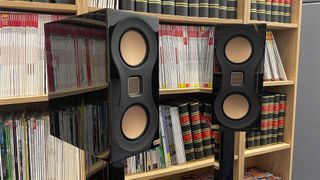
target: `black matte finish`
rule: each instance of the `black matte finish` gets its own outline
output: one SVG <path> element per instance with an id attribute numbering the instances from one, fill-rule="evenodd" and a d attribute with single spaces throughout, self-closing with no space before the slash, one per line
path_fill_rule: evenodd
<path id="1" fill-rule="evenodd" d="M 220 170 L 219 175 L 219 180 L 232 180 L 233 178 L 234 157 L 234 131 L 232 130 L 228 131 L 222 131 L 221 134 L 221 144 L 220 148 L 219 169 Z"/>

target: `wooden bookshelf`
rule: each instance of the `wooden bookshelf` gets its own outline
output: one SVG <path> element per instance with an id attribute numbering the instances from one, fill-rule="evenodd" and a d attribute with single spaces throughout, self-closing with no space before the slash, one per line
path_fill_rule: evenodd
<path id="1" fill-rule="evenodd" d="M 285 23 L 271 22 L 261 21 L 251 20 L 247 23 L 252 24 L 263 24 L 263 23 L 267 24 L 268 29 L 271 30 L 275 30 L 292 29 L 296 29 L 298 28 L 298 24 L 294 23 Z"/>
<path id="2" fill-rule="evenodd" d="M 8 105 L 19 104 L 23 104 L 39 102 L 44 102 L 48 101 L 48 95 L 36 95 L 34 96 L 26 96 L 14 97 L 4 98 L 0 98 L 0 105 Z"/>
<path id="3" fill-rule="evenodd" d="M 263 154 L 279 151 L 289 149 L 291 148 L 290 144 L 286 143 L 279 143 L 281 144 L 267 145 L 263 146 L 258 148 L 256 148 L 245 150 L 245 154 L 244 152 L 245 157 L 250 157 Z"/>
<path id="4" fill-rule="evenodd" d="M 39 2 L 18 1 L 17 1 L 0 1 L 0 8 L 4 8 L 14 10 L 25 10 L 37 12 L 56 13 L 63 13 L 72 14 L 76 14 L 77 10 L 77 6 L 76 5 L 68 4 L 49 3 Z"/>
<path id="5" fill-rule="evenodd" d="M 91 176 L 101 170 L 105 167 L 107 166 L 107 165 L 106 161 L 101 160 L 99 161 L 98 161 L 91 166 L 90 167 L 88 171 L 87 169 L 86 176 L 87 178 Z"/>

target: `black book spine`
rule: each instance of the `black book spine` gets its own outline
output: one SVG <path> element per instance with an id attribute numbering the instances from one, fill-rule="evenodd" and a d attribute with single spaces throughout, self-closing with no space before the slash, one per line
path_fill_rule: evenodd
<path id="1" fill-rule="evenodd" d="M 249 130 L 246 134 L 246 148 L 251 149 L 254 147 L 254 132 L 250 131 Z"/>
<path id="2" fill-rule="evenodd" d="M 135 10 L 137 11 L 144 12 L 148 12 L 148 1 L 146 0 L 135 0 Z"/>
<path id="3" fill-rule="evenodd" d="M 286 106 L 286 96 L 285 94 L 281 94 L 280 96 L 279 113 L 279 120 L 278 137 L 278 142 L 284 142 L 284 128 L 285 122 Z"/>
<path id="4" fill-rule="evenodd" d="M 204 154 L 205 157 L 212 156 L 213 152 L 212 151 L 211 132 L 211 128 L 210 123 L 212 120 L 212 106 L 208 104 L 204 104 L 203 107 L 203 111 L 201 121 L 202 139 L 203 144 Z"/>
<path id="5" fill-rule="evenodd" d="M 256 0 L 251 0 L 251 4 L 250 17 L 251 20 L 257 20 L 257 4 Z"/>
<path id="6" fill-rule="evenodd" d="M 125 10 L 130 10 L 134 11 L 135 9 L 135 0 L 120 0 L 120 9 Z"/>
<path id="7" fill-rule="evenodd" d="M 219 0 L 219 18 L 227 18 L 227 0 Z"/>
<path id="8" fill-rule="evenodd" d="M 284 22 L 286 23 L 290 23 L 291 21 L 291 0 L 285 0 L 284 15 Z"/>
<path id="9" fill-rule="evenodd" d="M 272 12 L 271 21 L 274 22 L 278 22 L 279 8 L 279 0 L 272 0 L 272 10 L 271 14 Z"/>
<path id="10" fill-rule="evenodd" d="M 258 132 L 254 132 L 254 147 L 260 147 L 261 143 L 260 145 L 260 131 L 256 131 Z"/>
<path id="11" fill-rule="evenodd" d="M 193 140 L 194 144 L 195 154 L 196 159 L 200 159 L 204 157 L 203 147 L 202 138 L 200 114 L 199 107 L 199 103 L 191 103 L 190 106 L 190 113 L 191 119 Z"/>
<path id="12" fill-rule="evenodd" d="M 269 96 L 269 108 L 268 119 L 268 123 L 267 144 L 271 144 L 272 140 L 272 127 L 273 119 L 274 105 L 274 101 L 275 97 L 276 96 L 273 95 Z"/>
<path id="13" fill-rule="evenodd" d="M 209 0 L 199 0 L 199 17 L 209 17 Z"/>
<path id="14" fill-rule="evenodd" d="M 273 123 L 272 128 L 272 144 L 278 143 L 277 142 L 278 130 L 279 114 L 279 110 L 280 98 L 280 94 L 277 94 L 275 95 L 274 106 Z"/>
<path id="15" fill-rule="evenodd" d="M 236 19 L 237 17 L 237 0 L 227 0 L 227 18 L 230 19 Z"/>
<path id="16" fill-rule="evenodd" d="M 272 5 L 272 0 L 266 0 L 265 5 L 265 12 L 266 16 L 265 14 L 266 21 L 269 21 L 270 23 L 271 19 Z"/>
<path id="17" fill-rule="evenodd" d="M 162 0 L 162 13 L 165 14 L 170 14 L 174 15 L 175 13 L 175 1 L 173 0 Z"/>
<path id="18" fill-rule="evenodd" d="M 219 18 L 219 0 L 209 0 L 209 17 L 214 18 Z"/>
<path id="19" fill-rule="evenodd" d="M 161 14 L 162 10 L 161 9 L 162 5 L 161 7 L 161 0 L 148 0 L 148 12 L 153 13 L 157 13 Z"/>
<path id="20" fill-rule="evenodd" d="M 189 11 L 189 16 L 191 16 L 198 17 L 199 15 L 199 0 L 189 0 L 189 5 L 188 3 Z"/>
<path id="21" fill-rule="evenodd" d="M 264 21 L 266 19 L 265 16 L 265 0 L 257 0 L 257 16 L 258 20 L 260 20 Z"/>
<path id="22" fill-rule="evenodd" d="M 262 99 L 262 103 L 261 120 L 261 142 L 260 142 L 262 146 L 267 144 L 267 140 L 268 126 L 269 110 L 268 112 L 269 106 L 269 97 L 267 96 L 263 96 Z"/>
<path id="23" fill-rule="evenodd" d="M 284 11 L 285 7 L 284 6 L 284 0 L 279 0 L 279 12 L 278 16 L 279 14 L 278 19 L 279 17 L 278 22 L 284 22 Z"/>
<path id="24" fill-rule="evenodd" d="M 175 3 L 175 14 L 178 15 L 184 16 L 188 16 L 188 0 L 176 0 Z"/>

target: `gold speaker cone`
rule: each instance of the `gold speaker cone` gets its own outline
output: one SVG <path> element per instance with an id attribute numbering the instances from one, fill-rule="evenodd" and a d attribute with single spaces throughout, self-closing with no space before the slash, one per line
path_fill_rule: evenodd
<path id="1" fill-rule="evenodd" d="M 237 36 L 228 41 L 228 42 L 225 48 L 225 54 L 229 61 L 230 61 L 237 64 L 242 63 L 248 60 L 251 55 L 252 51 L 252 46 L 250 42 L 245 38 L 240 36 Z"/>
<path id="2" fill-rule="evenodd" d="M 125 137 L 129 139 L 133 140 L 137 138 L 144 133 L 145 130 L 148 122 L 147 115 L 147 114 L 143 107 L 142 107 L 138 105 L 133 105 L 135 106 L 131 106 L 124 114 L 121 125 L 122 131 Z"/>
<path id="3" fill-rule="evenodd" d="M 128 30 L 122 37 L 120 43 L 120 53 L 123 59 L 128 65 L 132 66 L 136 66 L 140 64 L 144 59 L 146 55 L 147 50 L 147 46 L 145 41 L 141 34 L 136 31 L 132 30 Z"/>
<path id="4" fill-rule="evenodd" d="M 223 105 L 223 111 L 227 117 L 232 118 L 230 119 L 238 120 L 244 117 L 248 113 L 249 109 L 249 103 L 246 97 L 240 94 L 233 94 L 231 95 L 230 95 L 224 100 Z"/>

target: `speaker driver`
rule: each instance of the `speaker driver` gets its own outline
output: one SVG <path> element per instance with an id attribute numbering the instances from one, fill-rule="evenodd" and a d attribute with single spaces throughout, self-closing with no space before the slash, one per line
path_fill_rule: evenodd
<path id="1" fill-rule="evenodd" d="M 148 118 L 147 114 L 145 110 L 142 106 L 138 105 L 133 105 L 127 109 L 122 118 L 121 127 L 123 134 L 126 138 L 130 140 L 134 140 L 140 137 L 144 133 L 148 123 Z"/>
<path id="2" fill-rule="evenodd" d="M 137 66 L 141 64 L 145 58 L 146 57 L 147 49 L 146 41 L 145 40 L 141 33 L 140 33 L 135 30 L 127 30 L 123 35 L 120 42 L 120 53 L 125 63 L 129 65 L 130 66 Z"/>
<path id="3" fill-rule="evenodd" d="M 235 120 L 239 120 L 246 116 L 250 109 L 248 99 L 244 96 L 240 94 L 233 94 L 226 97 L 223 103 L 223 111 L 228 118 Z"/>
<path id="4" fill-rule="evenodd" d="M 248 39 L 244 38 L 246 37 L 239 36 L 238 36 L 231 38 L 227 43 L 225 49 L 225 54 L 229 61 L 237 64 L 242 63 L 248 60 L 250 57 L 252 53 L 252 46 Z"/>

